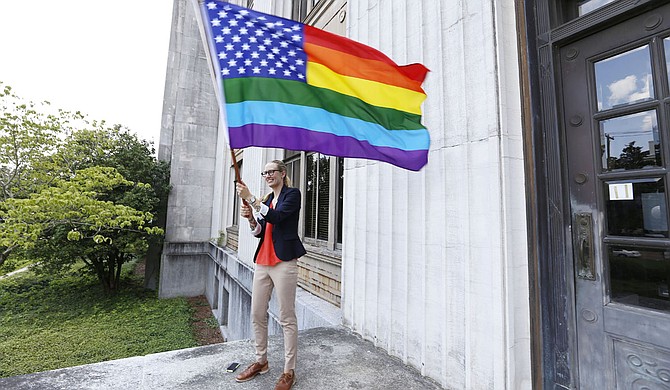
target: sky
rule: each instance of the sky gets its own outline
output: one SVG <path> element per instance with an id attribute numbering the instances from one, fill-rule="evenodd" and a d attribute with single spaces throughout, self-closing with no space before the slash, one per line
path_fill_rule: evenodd
<path id="1" fill-rule="evenodd" d="M 53 107 L 87 114 L 90 119 L 105 120 L 110 124 L 120 124 L 137 133 L 139 137 L 158 146 L 160 129 L 173 4 L 172 0 L 125 0 L 103 1 L 79 0 L 0 0 L 0 81 L 12 87 L 14 93 L 23 98 L 37 102 L 47 100 Z"/>

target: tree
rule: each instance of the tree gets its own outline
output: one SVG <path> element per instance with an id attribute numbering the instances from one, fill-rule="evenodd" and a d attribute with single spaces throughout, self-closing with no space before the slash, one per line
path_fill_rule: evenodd
<path id="1" fill-rule="evenodd" d="M 93 167 L 77 171 L 71 180 L 56 179 L 54 185 L 32 194 L 27 198 L 14 198 L 6 200 L 0 216 L 3 222 L 0 232 L 0 244 L 19 246 L 40 260 L 43 269 L 59 270 L 81 259 L 99 279 L 106 291 L 113 291 L 118 288 L 121 266 L 139 253 L 146 251 L 147 244 L 144 238 L 145 234 L 162 234 L 162 229 L 151 225 L 153 214 L 124 204 L 124 200 L 130 199 L 129 204 L 140 200 L 153 201 L 150 185 L 128 181 L 113 168 Z M 109 200 L 120 196 L 125 199 Z"/>
<path id="2" fill-rule="evenodd" d="M 0 205 L 8 199 L 24 197 L 48 184 L 50 177 L 44 175 L 36 174 L 38 163 L 44 156 L 53 152 L 59 142 L 59 134 L 67 130 L 67 124 L 82 117 L 78 114 L 72 114 L 61 110 L 58 115 L 45 113 L 50 103 L 44 102 L 38 104 L 24 101 L 13 93 L 11 87 L 7 86 L 0 82 L 0 103 L 2 107 L 2 114 L 0 118 Z M 16 246 L 10 243 L 6 246 L 0 246 L 0 266 L 6 259 Z"/>
<path id="3" fill-rule="evenodd" d="M 0 200 L 0 252 L 4 253 L 0 259 L 0 266 L 13 250 L 19 249 L 39 261 L 42 269 L 50 271 L 61 270 L 80 260 L 86 264 L 89 271 L 97 275 L 106 290 L 111 291 L 117 290 L 121 265 L 133 258 L 144 256 L 150 243 L 159 244 L 162 232 L 158 222 L 164 215 L 169 187 L 169 165 L 154 158 L 154 151 L 149 144 L 119 125 L 108 127 L 104 121 L 89 121 L 80 113 L 71 113 L 59 110 L 57 114 L 48 114 L 32 103 L 24 103 L 11 92 L 11 88 L 5 87 L 0 95 L 5 112 L 0 123 L 0 185 L 3 191 Z"/>

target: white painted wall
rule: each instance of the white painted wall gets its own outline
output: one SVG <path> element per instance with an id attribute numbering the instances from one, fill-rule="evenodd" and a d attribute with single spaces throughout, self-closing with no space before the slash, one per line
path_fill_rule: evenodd
<path id="1" fill-rule="evenodd" d="M 417 173 L 402 170 L 383 163 L 348 159 L 345 163 L 345 203 L 343 253 L 343 312 L 346 325 L 449 389 L 522 389 L 531 387 L 525 200 L 515 19 L 513 2 L 482 0 L 427 1 L 395 0 L 349 0 L 348 37 L 379 49 L 401 64 L 421 61 L 431 70 L 424 84 L 428 97 L 424 105 L 424 123 L 432 134 L 428 165 Z"/>

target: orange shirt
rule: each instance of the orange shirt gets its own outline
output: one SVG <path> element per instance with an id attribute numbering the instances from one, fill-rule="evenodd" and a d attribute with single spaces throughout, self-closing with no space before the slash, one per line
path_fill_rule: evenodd
<path id="1" fill-rule="evenodd" d="M 256 259 L 256 264 L 268 266 L 274 266 L 282 261 L 276 256 L 273 243 L 272 238 L 273 225 L 266 220 L 265 232 L 263 242 Z M 271 203 L 269 208 L 273 208 Z"/>

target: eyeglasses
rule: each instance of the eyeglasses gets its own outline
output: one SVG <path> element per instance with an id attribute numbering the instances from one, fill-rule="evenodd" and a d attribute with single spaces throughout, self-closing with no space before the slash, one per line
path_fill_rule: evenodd
<path id="1" fill-rule="evenodd" d="M 275 172 L 279 172 L 279 170 L 266 170 L 268 171 L 263 171 L 261 172 L 261 176 L 265 177 L 266 176 L 270 176 L 274 175 Z"/>

